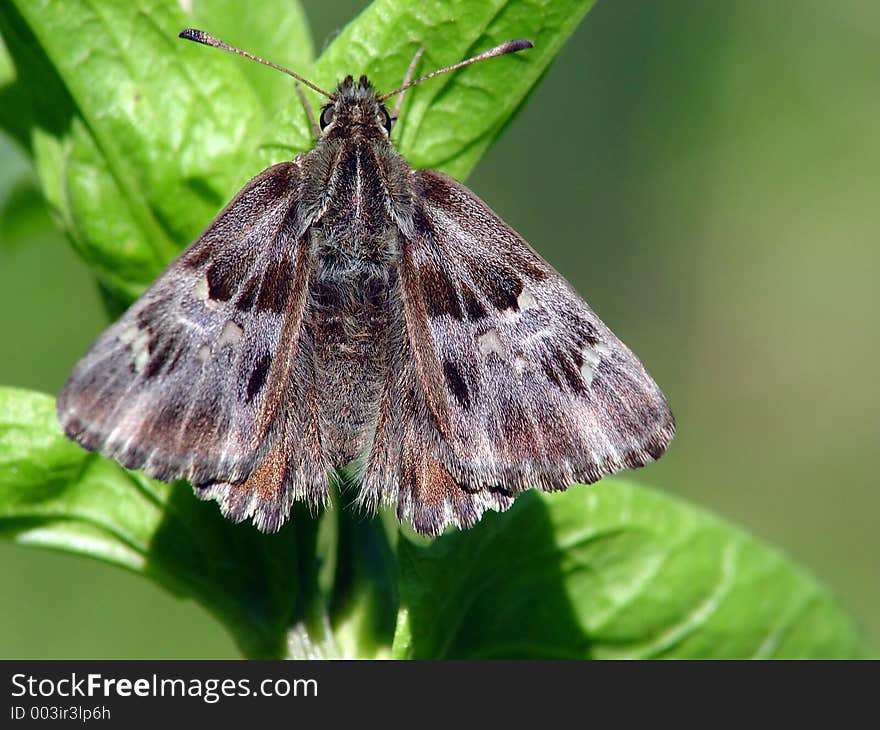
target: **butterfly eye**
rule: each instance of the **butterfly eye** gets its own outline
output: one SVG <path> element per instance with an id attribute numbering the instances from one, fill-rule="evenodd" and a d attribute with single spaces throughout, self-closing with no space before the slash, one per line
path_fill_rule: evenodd
<path id="1" fill-rule="evenodd" d="M 392 120 L 388 112 L 385 107 L 380 105 L 379 107 L 379 111 L 377 115 L 377 120 L 386 130 L 390 135 L 392 124 Z"/>
<path id="2" fill-rule="evenodd" d="M 322 130 L 332 123 L 334 119 L 334 105 L 331 104 L 323 108 L 320 118 L 320 126 Z"/>

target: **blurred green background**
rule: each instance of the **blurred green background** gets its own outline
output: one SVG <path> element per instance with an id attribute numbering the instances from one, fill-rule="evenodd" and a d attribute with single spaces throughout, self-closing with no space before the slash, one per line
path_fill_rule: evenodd
<path id="1" fill-rule="evenodd" d="M 875 467 L 880 419 L 880 349 L 876 283 L 880 266 L 880 5 L 874 0 L 740 0 L 736 2 L 599 0 L 515 122 L 469 180 L 469 185 L 572 281 L 603 319 L 638 353 L 666 393 L 678 418 L 679 433 L 663 460 L 636 475 L 641 481 L 697 503 L 763 537 L 817 574 L 855 614 L 874 648 L 880 645 L 880 542 L 876 525 L 880 502 Z M 193 603 L 177 600 L 142 579 L 88 560 L 0 543 L 0 658 L 233 657 L 239 654 L 219 624 Z M 90 275 L 52 225 L 26 159 L 0 137 L 0 382 L 56 393 L 74 363 L 106 322 Z M 365 3 L 324 0 L 304 3 L 320 49 Z"/>

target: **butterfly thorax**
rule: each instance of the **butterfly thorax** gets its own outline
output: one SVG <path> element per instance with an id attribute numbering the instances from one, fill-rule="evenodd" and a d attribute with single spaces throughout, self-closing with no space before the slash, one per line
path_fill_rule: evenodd
<path id="1" fill-rule="evenodd" d="M 331 268 L 360 270 L 365 265 L 389 263 L 396 253 L 397 234 L 402 218 L 408 218 L 414 193 L 412 173 L 405 160 L 394 150 L 389 138 L 391 122 L 386 108 L 377 98 L 367 79 L 362 76 L 356 84 L 349 75 L 338 87 L 335 100 L 322 109 L 321 120 L 323 131 L 313 150 L 301 158 L 304 166 L 302 204 L 311 223 L 313 253 Z"/>

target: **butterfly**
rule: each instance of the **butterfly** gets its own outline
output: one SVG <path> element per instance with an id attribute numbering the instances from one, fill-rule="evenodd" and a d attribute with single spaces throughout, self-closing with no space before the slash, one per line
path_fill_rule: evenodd
<path id="1" fill-rule="evenodd" d="M 346 77 L 331 94 L 286 69 L 280 69 L 326 97 L 312 150 L 269 168 L 250 181 L 113 326 L 106 330 L 77 364 L 57 400 L 57 414 L 65 433 L 79 444 L 163 481 L 189 480 L 200 498 L 217 500 L 223 515 L 238 522 L 249 518 L 263 532 L 280 529 L 297 499 L 317 508 L 329 502 L 331 473 L 355 465 L 359 504 L 370 511 L 387 502 L 422 535 L 438 535 L 448 527 L 471 528 L 487 510 L 506 510 L 523 489 L 560 490 L 660 458 L 674 434 L 674 421 L 665 398 L 636 356 L 610 331 L 559 273 L 466 186 L 440 172 L 411 169 L 389 140 L 404 91 L 416 83 L 479 60 L 531 47 L 529 41 L 512 41 L 411 82 L 418 54 L 401 89 L 380 96 L 365 77 Z M 187 29 L 180 36 L 276 66 L 198 30 Z M 397 106 L 391 114 L 384 102 L 397 94 Z"/>

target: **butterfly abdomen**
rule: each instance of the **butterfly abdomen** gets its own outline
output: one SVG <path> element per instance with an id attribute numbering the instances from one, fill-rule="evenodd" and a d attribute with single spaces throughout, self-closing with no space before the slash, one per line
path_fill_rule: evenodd
<path id="1" fill-rule="evenodd" d="M 395 285 L 393 271 L 390 267 L 381 273 L 362 273 L 342 281 L 332 278 L 317 278 L 312 288 L 307 325 L 311 332 L 314 349 L 316 387 L 322 398 L 319 407 L 319 419 L 325 452 L 331 465 L 337 468 L 346 466 L 368 447 L 377 419 L 382 386 L 388 366 L 389 295 Z"/>

